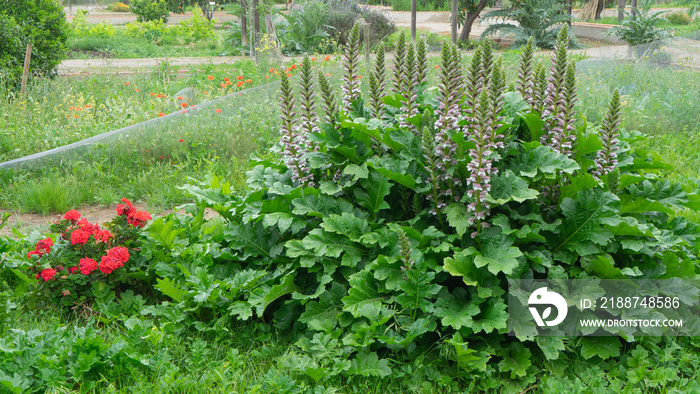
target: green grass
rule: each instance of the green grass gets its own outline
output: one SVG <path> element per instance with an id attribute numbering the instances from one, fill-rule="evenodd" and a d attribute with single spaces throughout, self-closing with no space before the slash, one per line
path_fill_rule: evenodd
<path id="1" fill-rule="evenodd" d="M 203 57 L 226 56 L 239 56 L 241 52 L 227 44 L 223 38 L 223 31 L 216 30 L 216 39 L 195 42 L 187 44 L 175 42 L 156 42 L 140 37 L 132 37 L 123 33 L 123 28 L 115 27 L 116 35 L 112 37 L 70 37 L 68 59 L 87 59 L 101 57 L 122 59 L 127 58 L 174 57 Z"/>

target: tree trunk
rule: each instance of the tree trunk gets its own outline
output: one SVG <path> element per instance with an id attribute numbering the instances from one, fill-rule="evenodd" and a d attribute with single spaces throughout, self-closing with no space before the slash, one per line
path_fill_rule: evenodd
<path id="1" fill-rule="evenodd" d="M 469 38 L 472 28 L 473 22 L 477 19 L 478 15 L 478 13 L 473 13 L 471 14 L 467 13 L 461 34 L 460 35 L 460 40 L 468 43 L 469 42 Z"/>
<path id="2" fill-rule="evenodd" d="M 460 40 L 467 43 L 469 42 L 469 36 L 471 32 L 474 21 L 479 17 L 480 13 L 486 6 L 488 0 L 480 0 L 478 4 L 475 12 L 471 13 L 467 12 L 460 37 Z"/>
<path id="3" fill-rule="evenodd" d="M 567 13 L 570 19 L 569 19 L 568 23 L 569 29 L 571 26 L 572 10 L 572 6 L 573 0 L 567 0 Z"/>
<path id="4" fill-rule="evenodd" d="M 602 11 L 604 10 L 606 1 L 604 0 L 598 0 L 598 1 L 596 5 L 596 10 L 594 19 L 598 21 L 601 17 Z"/>
<path id="5" fill-rule="evenodd" d="M 451 19 L 451 33 L 452 43 L 456 45 L 457 41 L 457 35 L 458 13 L 458 0 L 452 0 Z"/>
<path id="6" fill-rule="evenodd" d="M 618 0 L 618 23 L 622 23 L 623 19 L 624 19 L 624 9 L 626 4 L 626 0 Z"/>
<path id="7" fill-rule="evenodd" d="M 245 0 L 240 0 L 241 10 L 242 8 L 241 15 L 241 25 L 240 23 L 241 31 L 241 46 L 243 47 L 247 46 L 247 17 L 246 19 L 247 6 Z"/>
<path id="8" fill-rule="evenodd" d="M 411 39 L 415 44 L 416 38 L 416 19 L 417 7 L 416 0 L 411 0 Z"/>
<path id="9" fill-rule="evenodd" d="M 631 0 L 631 4 L 632 10 L 631 15 L 632 13 L 632 17 L 634 20 L 638 16 L 637 11 L 637 0 Z"/>
<path id="10" fill-rule="evenodd" d="M 258 38 L 260 31 L 260 20 L 259 13 L 257 9 L 259 2 L 259 0 L 253 0 L 253 14 L 254 36 L 254 40 L 255 44 L 257 44 Z"/>

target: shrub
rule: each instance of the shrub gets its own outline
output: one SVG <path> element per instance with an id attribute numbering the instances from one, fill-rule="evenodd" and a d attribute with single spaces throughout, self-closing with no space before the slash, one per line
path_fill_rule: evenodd
<path id="1" fill-rule="evenodd" d="M 615 26 L 608 30 L 607 34 L 615 35 L 632 46 L 636 46 L 646 44 L 658 44 L 671 37 L 671 30 L 667 28 L 660 28 L 656 26 L 664 19 L 660 16 L 662 12 L 651 13 L 650 9 L 652 4 L 651 0 L 641 0 L 641 8 L 637 10 L 637 16 L 633 18 L 628 14 L 630 18 L 624 21 L 622 26 Z"/>
<path id="2" fill-rule="evenodd" d="M 132 12 L 137 15 L 137 22 L 145 22 L 159 20 L 163 21 L 165 24 L 168 20 L 169 16 L 166 0 L 133 0 L 131 7 Z"/>
<path id="3" fill-rule="evenodd" d="M 216 38 L 216 34 L 214 32 L 214 25 L 216 20 L 209 21 L 204 15 L 203 11 L 199 6 L 195 6 L 192 11 L 192 17 L 186 20 L 180 21 L 179 24 L 184 35 L 186 35 L 193 41 L 198 41 L 208 39 Z"/>
<path id="4" fill-rule="evenodd" d="M 112 3 L 108 5 L 107 9 L 110 11 L 115 12 L 130 12 L 131 10 L 130 6 L 122 2 L 115 2 L 117 3 Z"/>
<path id="5" fill-rule="evenodd" d="M 679 12 L 674 12 L 666 14 L 664 18 L 672 25 L 686 25 L 690 24 L 692 20 L 691 16 L 687 13 L 678 11 Z"/>
<path id="6" fill-rule="evenodd" d="M 394 78 L 390 82 L 381 45 L 375 65 L 366 77 L 369 93 L 363 99 L 359 78 L 359 29 L 353 28 L 346 51 L 340 106 L 323 72 L 314 77 L 308 57 L 303 60 L 296 93 L 285 73 L 281 73 L 281 136 L 278 160 L 254 160 L 247 175 L 248 191 L 243 195 L 232 193 L 228 184 L 215 177 L 186 187 L 196 201 L 192 217 L 159 219 L 149 228 L 149 241 L 143 248 L 159 278 L 156 288 L 177 302 L 167 307 L 197 318 L 211 330 L 225 328 L 232 319 L 268 321 L 294 335 L 295 350 L 287 352 L 295 369 L 319 381 L 336 375 L 385 377 L 395 373 L 413 374 L 413 367 L 439 357 L 437 368 L 454 377 L 469 380 L 471 391 L 498 391 L 511 383 L 531 385 L 546 362 L 584 357 L 599 362 L 620 353 L 621 339 L 588 337 L 566 342 L 562 337 L 536 338 L 518 331 L 508 336 L 507 279 L 544 278 L 575 279 L 608 277 L 667 278 L 680 271 L 694 273 L 699 228 L 677 213 L 683 209 L 698 210 L 698 185 L 678 185 L 652 172 L 665 164 L 630 145 L 642 135 L 619 129 L 620 95 L 614 92 L 606 119 L 600 127 L 575 121 L 576 70 L 567 53 L 568 31 L 561 30 L 548 74 L 533 62 L 533 41 L 523 50 L 516 91 L 509 91 L 502 65 L 487 41 L 473 55 L 467 77 L 463 77 L 458 49 L 446 42 L 443 46 L 438 89 L 426 84 L 428 70 L 424 44 L 407 43 L 404 36 L 394 61 Z M 204 222 L 206 208 L 216 210 L 225 222 Z"/>
<path id="7" fill-rule="evenodd" d="M 28 256 L 31 264 L 30 271 L 40 285 L 37 291 L 58 304 L 72 306 L 85 300 L 97 283 L 103 283 L 110 288 L 128 280 L 139 267 L 133 261 L 132 255 L 137 243 L 141 229 L 151 217 L 148 212 L 137 211 L 126 198 L 117 207 L 118 215 L 112 222 L 105 224 L 106 228 L 102 228 L 97 224 L 92 224 L 82 218 L 80 212 L 73 210 L 69 211 L 56 223 L 50 227 L 55 236 L 39 240 L 33 250 L 29 251 Z"/>
<path id="8" fill-rule="evenodd" d="M 103 21 L 98 24 L 89 24 L 85 17 L 86 12 L 82 10 L 79 10 L 69 26 L 71 38 L 81 38 L 85 37 L 96 38 L 102 38 L 113 37 L 116 33 L 116 32 L 112 24 L 105 21 Z"/>
<path id="9" fill-rule="evenodd" d="M 555 0 L 517 0 L 510 6 L 488 12 L 482 16 L 482 20 L 487 21 L 491 19 L 497 21 L 488 26 L 482 34 L 482 38 L 488 37 L 498 32 L 502 34 L 512 36 L 516 47 L 525 45 L 529 38 L 532 37 L 536 46 L 542 48 L 553 48 L 559 31 L 566 22 L 572 19 L 565 13 L 565 3 Z M 570 39 L 570 47 L 579 46 L 578 42 L 572 33 Z M 517 25 L 512 23 L 516 21 Z"/>
<path id="10" fill-rule="evenodd" d="M 384 15 L 372 10 L 360 8 L 354 0 L 312 0 L 294 8 L 285 17 L 288 23 L 287 27 L 283 31 L 280 38 L 284 43 L 287 51 L 296 52 L 308 52 L 317 51 L 329 45 L 321 45 L 324 40 L 332 39 L 334 45 L 346 45 L 348 33 L 358 19 L 363 18 L 370 26 L 370 35 L 369 39 L 370 45 L 376 43 L 395 31 L 395 26 Z"/>
<path id="11" fill-rule="evenodd" d="M 0 2 L 0 20 L 2 26 L 0 32 L 0 73 L 8 75 L 8 81 L 11 86 L 18 86 L 21 78 L 26 45 L 31 43 L 33 47 L 30 68 L 30 73 L 34 75 L 54 75 L 56 67 L 65 57 L 67 51 L 68 29 L 67 24 L 61 3 L 56 0 L 16 0 Z"/>

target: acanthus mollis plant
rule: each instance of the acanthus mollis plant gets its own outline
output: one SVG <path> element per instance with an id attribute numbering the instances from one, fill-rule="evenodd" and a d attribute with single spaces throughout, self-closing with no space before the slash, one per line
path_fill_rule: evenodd
<path id="1" fill-rule="evenodd" d="M 567 51 L 569 40 L 567 27 L 563 27 L 558 36 L 549 76 L 545 93 L 542 116 L 546 119 L 545 132 L 542 136 L 541 143 L 552 146 L 555 152 L 571 156 L 576 135 L 573 131 L 574 127 L 574 105 L 576 101 L 575 68 L 574 63 L 569 61 Z"/>
<path id="2" fill-rule="evenodd" d="M 603 122 L 601 129 L 601 135 L 602 149 L 597 152 L 597 156 L 595 160 L 595 168 L 592 172 L 596 178 L 610 173 L 614 169 L 618 162 L 617 157 L 617 153 L 620 148 L 620 100 L 619 91 L 615 88 L 610 102 L 608 112 Z"/>
<path id="3" fill-rule="evenodd" d="M 347 51 L 344 55 L 343 64 L 344 65 L 343 82 L 341 89 L 343 93 L 343 108 L 349 112 L 352 104 L 360 95 L 360 76 L 357 74 L 359 69 L 360 31 L 359 24 L 355 24 L 350 33 L 348 39 Z"/>
<path id="4" fill-rule="evenodd" d="M 385 96 L 385 117 L 372 117 L 371 104 L 358 95 L 350 110 L 338 109 L 335 125 L 321 120 L 319 132 L 310 134 L 319 150 L 302 154 L 315 185 L 301 184 L 286 159 L 253 161 L 247 174 L 247 192 L 239 196 L 217 177 L 189 188 L 196 202 L 194 217 L 169 220 L 189 229 L 189 236 L 153 237 L 149 249 L 158 254 L 158 289 L 175 301 L 167 307 L 200 320 L 200 326 L 228 327 L 233 319 L 260 319 L 292 334 L 296 349 L 285 354 L 285 362 L 316 382 L 335 375 L 362 376 L 432 376 L 425 371 L 441 370 L 476 390 L 529 385 L 542 374 L 546 363 L 560 363 L 583 354 L 593 362 L 602 362 L 623 345 L 619 338 L 582 338 L 574 342 L 558 337 L 535 340 L 530 333 L 507 325 L 507 280 L 522 278 L 664 278 L 695 273 L 698 227 L 678 214 L 684 209 L 699 210 L 700 200 L 696 186 L 675 184 L 653 172 L 666 166 L 632 145 L 642 135 L 606 126 L 603 132 L 582 122 L 569 131 L 577 142 L 569 156 L 540 141 L 541 136 L 554 130 L 553 117 L 561 113 L 574 124 L 569 105 L 543 115 L 516 91 L 505 91 L 506 81 L 497 57 L 489 60 L 489 48 L 483 47 L 465 86 L 452 102 L 451 77 L 462 75 L 462 67 L 444 74 L 459 57 L 455 48 L 443 51 L 441 89 L 416 89 L 416 116 L 404 117 L 401 91 Z M 451 179 L 460 180 L 444 210 L 439 208 L 438 182 L 444 182 L 437 142 L 449 145 Z M 560 94 L 552 104 L 572 103 L 570 77 L 574 70 L 565 58 L 561 76 Z M 614 145 L 617 162 L 606 162 L 610 172 L 595 178 L 596 160 Z M 224 220 L 200 228 L 205 208 L 215 209 Z M 197 242 L 205 237 L 209 254 L 187 259 Z M 164 219 L 151 226 L 152 231 L 165 231 L 168 225 Z M 449 107 L 458 123 L 443 120 Z M 556 65 L 563 55 L 560 47 L 554 55 Z M 406 119 L 420 134 L 401 124 Z M 556 186 L 558 194 L 542 193 Z M 480 70 L 488 63 L 488 75 Z"/>
<path id="5" fill-rule="evenodd" d="M 308 137 L 304 130 L 300 128 L 297 121 L 296 102 L 291 84 L 287 75 L 283 72 L 281 79 L 280 93 L 282 114 L 280 115 L 281 119 L 281 135 L 280 142 L 282 146 L 282 154 L 284 158 L 285 165 L 293 171 L 293 180 L 304 185 L 313 185 L 314 176 L 309 171 L 305 154 L 309 152 L 308 142 Z"/>
<path id="6" fill-rule="evenodd" d="M 375 118 L 382 119 L 384 116 L 384 98 L 387 94 L 386 89 L 387 82 L 386 78 L 385 51 L 384 43 L 380 43 L 375 60 L 375 65 L 369 76 L 369 104 L 371 115 Z"/>

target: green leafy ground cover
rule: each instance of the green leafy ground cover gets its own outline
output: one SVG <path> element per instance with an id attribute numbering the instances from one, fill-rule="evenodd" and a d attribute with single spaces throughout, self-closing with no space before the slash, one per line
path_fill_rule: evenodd
<path id="1" fill-rule="evenodd" d="M 412 67 L 440 79 L 444 88 L 434 89 L 408 71 L 384 101 L 379 88 L 381 66 L 359 78 L 345 76 L 346 103 L 325 99 L 330 95 L 308 71 L 290 87 L 283 80 L 283 94 L 294 94 L 300 115 L 308 110 L 315 79 L 319 112 L 329 119 L 316 123 L 321 129 L 300 142 L 289 134 L 287 146 L 314 143 L 308 154 L 289 147 L 253 161 L 243 179 L 247 189 L 234 191 L 226 174 L 186 185 L 193 216 L 169 216 L 152 222 L 129 247 L 131 257 L 116 281 L 95 272 L 80 293 L 84 301 L 74 308 L 57 308 L 49 300 L 61 298 L 60 275 L 52 282 L 33 279 L 26 255 L 44 235 L 35 234 L 19 240 L 0 239 L 1 320 L 0 385 L 18 393 L 52 387 L 55 391 L 174 392 L 261 392 L 462 392 L 467 391 L 686 392 L 698 389 L 698 343 L 694 338 L 641 338 L 628 342 L 615 337 L 536 340 L 504 336 L 504 278 L 543 275 L 565 277 L 620 275 L 623 267 L 651 278 L 678 275 L 694 278 L 697 229 L 676 213 L 697 208 L 696 186 L 640 148 L 635 132 L 622 132 L 616 173 L 603 175 L 590 173 L 603 143 L 598 136 L 615 128 L 600 127 L 614 87 L 621 90 L 620 107 L 625 128 L 650 109 L 650 98 L 632 107 L 630 101 L 647 95 L 627 84 L 675 82 L 679 91 L 698 77 L 671 69 L 639 81 L 631 70 L 608 68 L 605 74 L 581 72 L 579 82 L 579 121 L 575 155 L 540 144 L 538 137 L 556 128 L 530 109 L 542 105 L 522 90 L 527 84 L 513 84 L 525 95 L 506 93 L 499 62 L 484 53 L 468 58 L 467 87 L 484 80 L 483 65 L 491 64 L 490 80 L 476 105 L 478 118 L 468 139 L 434 126 L 458 68 L 448 46 L 439 67 Z M 482 167 L 489 160 L 500 172 L 490 176 L 491 190 L 484 199 L 465 186 L 448 195 L 439 192 L 456 177 L 467 179 L 474 149 Z M 502 148 L 478 155 L 485 141 L 484 124 L 495 114 L 484 110 L 502 99 Z M 295 116 L 277 121 L 280 110 L 276 96 L 253 109 L 269 108 L 270 133 L 261 141 L 274 142 L 281 123 L 311 131 L 313 123 L 293 124 Z M 456 163 L 446 162 L 449 176 L 437 178 L 440 154 L 430 146 L 436 141 L 455 151 Z M 670 110 L 659 119 L 680 120 L 678 140 L 697 131 Z M 78 247 L 54 234 L 53 253 Z M 471 202 L 480 213 L 490 204 L 491 213 L 470 222 Z M 202 220 L 207 206 L 222 214 L 220 219 Z M 670 105 L 693 96 L 654 97 Z M 585 84 L 602 80 L 607 84 L 585 92 Z M 581 221 L 592 224 L 583 231 L 570 226 Z M 642 239 L 652 247 L 637 249 L 633 241 Z M 135 144 L 138 156 L 147 156 L 143 144 Z M 353 81 L 365 85 L 362 100 Z M 385 72 L 386 82 L 393 87 L 392 72 Z M 557 64 L 570 68 L 560 52 Z M 665 181 L 673 173 L 682 185 Z M 613 84 L 602 78 L 619 75 Z M 408 61 L 396 69 L 411 69 Z M 326 109 L 334 103 L 342 110 Z"/>

